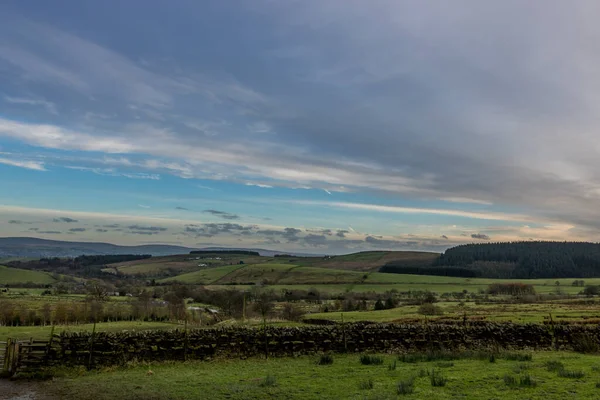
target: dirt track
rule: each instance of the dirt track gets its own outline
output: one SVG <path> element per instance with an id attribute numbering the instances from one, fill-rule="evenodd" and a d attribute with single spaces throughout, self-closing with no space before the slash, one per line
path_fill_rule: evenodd
<path id="1" fill-rule="evenodd" d="M 53 400 L 57 398 L 55 397 L 44 394 L 43 385 L 37 382 L 25 381 L 13 381 L 5 379 L 0 379 L 0 400 Z"/>

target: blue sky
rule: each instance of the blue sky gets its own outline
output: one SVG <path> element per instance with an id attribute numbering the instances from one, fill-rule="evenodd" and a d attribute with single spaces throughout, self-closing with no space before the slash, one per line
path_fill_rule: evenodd
<path id="1" fill-rule="evenodd" d="M 596 47 L 600 34 L 596 21 L 600 5 L 592 1 L 543 3 L 458 1 L 425 5 L 418 1 L 183 1 L 164 2 L 149 0 L 88 2 L 62 0 L 54 1 L 3 1 L 0 13 L 0 235 L 133 244 L 162 242 L 197 247 L 212 245 L 273 248 L 294 251 L 338 253 L 370 249 L 441 250 L 460 243 L 512 240 L 599 240 L 600 194 L 598 122 L 600 103 L 600 54 Z"/>

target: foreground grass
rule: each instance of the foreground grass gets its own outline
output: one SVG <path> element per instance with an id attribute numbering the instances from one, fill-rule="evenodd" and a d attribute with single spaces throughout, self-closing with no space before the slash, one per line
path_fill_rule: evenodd
<path id="1" fill-rule="evenodd" d="M 67 370 L 50 382 L 45 383 L 47 391 L 65 399 L 91 398 L 100 399 L 251 399 L 277 398 L 294 399 L 398 399 L 398 383 L 414 380 L 414 392 L 400 397 L 410 399 L 450 399 L 454 398 L 473 399 L 562 399 L 566 398 L 595 399 L 600 398 L 600 390 L 595 386 L 600 380 L 597 357 L 570 353 L 539 352 L 533 354 L 533 361 L 525 362 L 497 359 L 492 363 L 488 360 L 458 360 L 442 363 L 438 361 L 411 363 L 399 362 L 396 356 L 383 355 L 384 363 L 380 365 L 361 365 L 359 354 L 347 355 L 335 355 L 332 365 L 317 365 L 317 357 L 235 360 L 139 365 L 88 372 L 84 370 Z M 548 362 L 561 362 L 569 370 L 584 371 L 583 378 L 566 378 L 547 368 Z M 431 373 L 434 369 L 436 377 L 442 376 L 445 381 L 444 386 L 432 386 Z M 389 368 L 395 362 L 395 368 Z"/>

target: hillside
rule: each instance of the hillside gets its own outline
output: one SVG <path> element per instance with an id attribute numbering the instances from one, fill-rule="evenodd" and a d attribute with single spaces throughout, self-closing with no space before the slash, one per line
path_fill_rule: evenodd
<path id="1" fill-rule="evenodd" d="M 564 278 L 587 278 L 600 276 L 600 244 L 596 243 L 574 242 L 555 242 L 531 241 L 526 242 L 470 244 L 450 248 L 437 259 L 432 267 L 411 268 L 393 263 L 389 263 L 380 270 L 384 272 L 411 274 L 422 274 L 473 277 L 527 279 Z"/>
<path id="2" fill-rule="evenodd" d="M 39 284 L 52 284 L 56 282 L 50 273 L 13 268 L 0 265 L 0 285 L 10 285 L 30 283 Z"/>
<path id="3" fill-rule="evenodd" d="M 31 257 L 35 258 L 50 257 L 74 257 L 82 255 L 137 254 L 163 255 L 187 253 L 194 249 L 180 246 L 164 245 L 152 245 L 122 246 L 108 243 L 90 242 L 78 242 L 58 241 L 27 237 L 9 237 L 7 238 L 0 238 L 0 257 L 4 258 L 13 257 Z"/>
<path id="4" fill-rule="evenodd" d="M 376 271 L 382 266 L 391 261 L 407 266 L 431 265 L 440 254 L 434 253 L 381 251 L 377 252 L 363 252 L 340 256 L 301 257 L 288 255 L 271 257 L 246 254 L 224 253 L 219 251 L 212 253 L 188 254 L 159 257 L 107 265 L 102 271 L 118 275 L 135 276 L 150 278 L 157 278 L 178 277 L 179 281 L 194 282 L 201 282 L 212 281 L 219 278 L 218 272 L 211 270 L 222 268 L 230 272 L 232 268 L 224 268 L 239 265 L 268 265 L 272 268 L 290 268 L 294 267 L 317 268 L 328 271 L 328 283 L 336 272 L 330 271 L 355 272 L 358 276 L 362 276 L 361 272 L 369 272 Z M 263 277 L 270 281 L 273 277 Z M 238 276 L 238 280 L 245 279 Z"/>

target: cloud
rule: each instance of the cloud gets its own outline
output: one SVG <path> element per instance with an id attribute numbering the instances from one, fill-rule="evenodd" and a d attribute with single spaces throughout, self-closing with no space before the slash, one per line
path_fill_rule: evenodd
<path id="1" fill-rule="evenodd" d="M 184 234 L 185 234 L 197 237 L 211 237 L 222 234 L 241 235 L 247 235 L 252 233 L 256 227 L 252 225 L 245 226 L 234 223 L 205 223 L 203 224 L 189 224 L 185 226 Z"/>
<path id="2" fill-rule="evenodd" d="M 218 217 L 221 218 L 228 220 L 236 220 L 240 218 L 238 215 L 229 213 L 222 211 L 212 209 L 208 209 L 203 211 L 204 213 L 208 213 Z"/>
<path id="3" fill-rule="evenodd" d="M 189 209 L 184 207 L 183 207 L 178 206 L 174 208 L 177 210 L 189 211 Z"/>
<path id="4" fill-rule="evenodd" d="M 4 99 L 7 103 L 18 104 L 34 106 L 40 106 L 46 109 L 47 112 L 51 114 L 57 115 L 58 113 L 56 105 L 54 103 L 43 100 L 18 97 L 5 96 Z"/>
<path id="5" fill-rule="evenodd" d="M 97 227 L 96 232 L 103 233 L 105 233 L 109 231 L 106 229 L 98 228 Z"/>
<path id="6" fill-rule="evenodd" d="M 26 161 L 14 160 L 0 157 L 0 164 L 23 168 L 28 169 L 39 171 L 46 171 L 46 169 L 43 162 L 35 161 Z"/>
<path id="7" fill-rule="evenodd" d="M 490 237 L 488 235 L 480 233 L 475 233 L 477 234 L 470 234 L 471 238 L 476 239 L 486 240 L 490 240 Z"/>
<path id="8" fill-rule="evenodd" d="M 297 235 L 303 231 L 296 228 L 288 227 L 284 228 L 286 229 L 281 230 L 269 229 L 261 230 L 257 231 L 257 234 L 269 237 L 279 236 L 286 240 L 287 243 L 291 243 L 298 242 L 301 238 Z"/>
<path id="9" fill-rule="evenodd" d="M 392 206 L 360 203 L 336 202 L 306 201 L 300 200 L 295 202 L 299 204 L 344 208 L 359 210 L 383 212 L 387 213 L 418 214 L 444 215 L 472 219 L 504 221 L 523 221 L 542 222 L 533 217 L 524 215 L 494 212 L 481 212 L 457 210 L 445 209 L 440 209 L 413 207 Z"/>
<path id="10" fill-rule="evenodd" d="M 46 231 L 38 231 L 40 230 L 36 231 L 41 234 L 60 234 L 63 232 L 57 231 L 48 230 Z"/>
<path id="11" fill-rule="evenodd" d="M 414 240 L 408 241 L 404 241 L 385 239 L 380 239 L 372 236 L 368 236 L 364 239 L 366 243 L 374 247 L 383 248 L 397 249 L 405 247 L 412 247 L 416 246 L 420 243 Z"/>
<path id="12" fill-rule="evenodd" d="M 159 226 L 147 226 L 135 225 L 131 225 L 127 228 L 133 231 L 137 231 L 156 232 L 163 232 L 168 230 L 168 228 Z"/>
<path id="13" fill-rule="evenodd" d="M 138 207 L 146 209 L 150 209 L 151 207 L 151 206 L 140 204 L 138 204 Z"/>
<path id="14" fill-rule="evenodd" d="M 11 224 L 25 224 L 26 222 L 19 220 L 9 220 L 8 223 Z"/>
<path id="15" fill-rule="evenodd" d="M 254 186 L 262 188 L 273 188 L 273 186 L 271 185 L 260 183 L 246 182 L 245 186 Z"/>
<path id="16" fill-rule="evenodd" d="M 105 176 L 123 177 L 132 179 L 155 180 L 160 180 L 160 174 L 152 174 L 140 172 L 124 172 L 111 168 L 97 168 L 93 167 L 73 166 L 66 166 L 65 168 L 82 171 L 87 171 L 92 172 L 98 175 Z"/>
<path id="17" fill-rule="evenodd" d="M 69 232 L 85 232 L 86 230 L 86 228 L 73 228 L 69 229 Z"/>
<path id="18" fill-rule="evenodd" d="M 449 239 L 447 235 L 442 235 L 441 238 L 446 239 L 446 240 Z"/>
<path id="19" fill-rule="evenodd" d="M 302 240 L 306 245 L 314 247 L 322 247 L 326 245 L 327 243 L 327 239 L 325 235 L 308 234 L 302 238 Z"/>
<path id="20" fill-rule="evenodd" d="M 349 231 L 347 230 L 337 230 L 336 235 L 336 236 L 341 238 L 345 238 L 347 233 L 349 233 Z"/>
<path id="21" fill-rule="evenodd" d="M 79 220 L 67 217 L 59 217 L 53 219 L 53 222 L 60 223 L 75 223 L 79 222 Z"/>

